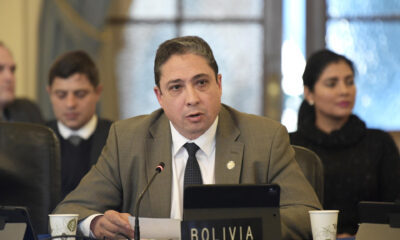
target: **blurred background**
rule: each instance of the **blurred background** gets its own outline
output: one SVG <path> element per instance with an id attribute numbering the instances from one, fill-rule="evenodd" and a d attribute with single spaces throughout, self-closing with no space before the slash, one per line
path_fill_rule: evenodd
<path id="1" fill-rule="evenodd" d="M 11 50 L 17 65 L 17 96 L 32 99 L 38 103 L 47 119 L 53 116 L 46 89 L 48 69 L 56 57 L 68 50 L 84 49 L 97 61 L 104 90 L 98 110 L 100 115 L 113 120 L 122 119 L 151 112 L 159 107 L 153 92 L 154 81 L 153 64 L 156 49 L 163 40 L 182 35 L 197 35 L 203 38 L 211 45 L 222 75 L 223 102 L 245 112 L 268 116 L 283 123 L 291 131 L 296 130 L 298 109 L 303 97 L 302 75 L 307 57 L 314 51 L 326 47 L 353 60 L 356 66 L 357 99 L 354 112 L 364 120 L 369 127 L 391 131 L 400 130 L 400 51 L 400 0 L 350 0 L 346 1 L 326 0 L 115 0 L 0 0 L 0 38 Z"/>

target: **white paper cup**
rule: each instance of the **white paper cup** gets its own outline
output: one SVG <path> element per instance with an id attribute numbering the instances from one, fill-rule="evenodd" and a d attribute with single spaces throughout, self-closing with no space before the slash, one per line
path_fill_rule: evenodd
<path id="1" fill-rule="evenodd" d="M 52 237 L 65 235 L 76 235 L 78 218 L 79 214 L 49 214 L 50 227 L 51 231 L 51 235 Z M 60 238 L 58 239 L 67 240 L 73 240 L 76 238 L 70 237 L 68 238 Z"/>
<path id="2" fill-rule="evenodd" d="M 314 211 L 309 211 L 310 216 L 313 239 L 314 240 L 336 240 L 337 226 L 338 216 L 339 210 L 316 210 Z"/>

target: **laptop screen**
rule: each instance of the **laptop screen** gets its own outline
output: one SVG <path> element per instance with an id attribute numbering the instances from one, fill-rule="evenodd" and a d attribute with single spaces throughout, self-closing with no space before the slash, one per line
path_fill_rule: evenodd
<path id="1" fill-rule="evenodd" d="M 183 221 L 181 230 L 183 239 L 193 239 L 193 235 L 209 234 L 211 236 L 224 238 L 228 234 L 233 234 L 238 239 L 246 239 L 249 234 L 256 237 L 252 239 L 280 239 L 281 235 L 281 227 L 279 209 L 280 193 L 280 189 L 278 185 L 262 184 L 240 184 L 226 185 L 213 184 L 209 185 L 198 185 L 188 186 L 184 191 L 184 198 Z"/>
<path id="2" fill-rule="evenodd" d="M 279 207 L 280 193 L 280 189 L 278 185 L 262 184 L 241 184 L 227 185 L 211 184 L 209 185 L 196 185 L 185 187 L 184 196 L 184 209 L 203 208 L 241 208 L 264 207 Z"/>
<path id="3" fill-rule="evenodd" d="M 359 228 L 356 235 L 356 240 L 374 240 L 378 239 L 393 240 L 398 240 L 400 235 L 400 203 L 392 202 L 378 202 L 362 201 L 358 203 L 359 224 L 360 222 Z"/>
<path id="4" fill-rule="evenodd" d="M 362 201 L 358 203 L 359 223 L 375 223 L 395 225 L 395 227 L 400 227 L 400 203 L 390 202 L 378 202 L 366 201 Z"/>
<path id="5" fill-rule="evenodd" d="M 5 206 L 0 206 L 0 239 L 15 240 L 35 240 L 37 239 L 32 227 L 28 211 L 25 207 Z"/>

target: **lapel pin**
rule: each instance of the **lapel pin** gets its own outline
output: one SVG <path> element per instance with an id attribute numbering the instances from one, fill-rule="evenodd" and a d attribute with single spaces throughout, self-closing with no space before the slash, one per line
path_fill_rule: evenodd
<path id="1" fill-rule="evenodd" d="M 232 170 L 235 166 L 235 162 L 233 161 L 229 161 L 227 164 L 227 168 L 230 170 Z"/>

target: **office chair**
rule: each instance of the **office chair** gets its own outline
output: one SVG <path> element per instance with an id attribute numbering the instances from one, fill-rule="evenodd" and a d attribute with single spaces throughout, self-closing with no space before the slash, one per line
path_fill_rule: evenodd
<path id="1" fill-rule="evenodd" d="M 44 126 L 30 123 L 0 122 L 0 205 L 24 206 L 28 208 L 31 214 L 33 226 L 37 234 L 48 233 L 48 214 L 54 209 L 56 205 L 61 199 L 61 177 L 60 152 L 58 139 L 52 130 Z"/>
<path id="2" fill-rule="evenodd" d="M 395 142 L 398 148 L 399 152 L 400 152 L 400 131 L 390 131 L 389 133 Z"/>
<path id="3" fill-rule="evenodd" d="M 301 146 L 293 145 L 292 146 L 295 151 L 295 158 L 303 172 L 303 173 L 314 189 L 321 203 L 323 203 L 324 183 L 324 178 L 323 165 L 320 159 L 316 153 L 307 148 Z"/>

